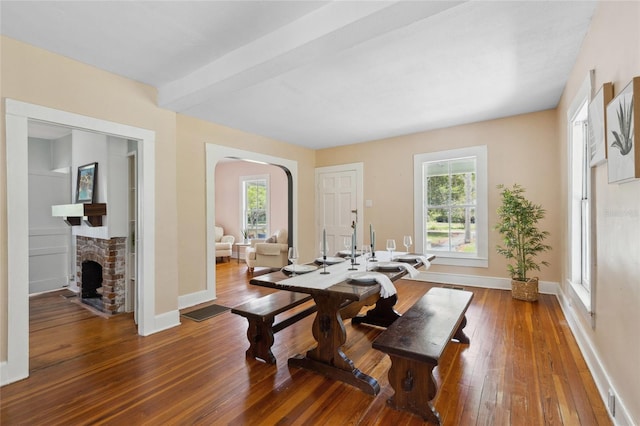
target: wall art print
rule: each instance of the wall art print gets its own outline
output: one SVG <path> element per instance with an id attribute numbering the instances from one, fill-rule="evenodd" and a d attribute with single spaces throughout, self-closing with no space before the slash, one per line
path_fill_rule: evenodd
<path id="1" fill-rule="evenodd" d="M 605 83 L 599 90 L 589 104 L 588 109 L 588 124 L 589 144 L 590 166 L 593 167 L 604 163 L 607 159 L 606 118 L 605 112 L 607 104 L 613 99 L 613 87 L 612 83 Z"/>
<path id="2" fill-rule="evenodd" d="M 97 180 L 97 171 L 98 163 L 97 162 L 78 167 L 76 197 L 76 203 L 95 203 L 95 192 Z"/>
<path id="3" fill-rule="evenodd" d="M 640 150 L 637 146 L 640 116 L 637 111 L 637 105 L 634 105 L 634 101 L 640 98 L 640 77 L 635 77 L 606 107 L 606 120 L 607 132 L 606 136 L 608 157 L 608 183 L 623 183 L 640 177 Z"/>

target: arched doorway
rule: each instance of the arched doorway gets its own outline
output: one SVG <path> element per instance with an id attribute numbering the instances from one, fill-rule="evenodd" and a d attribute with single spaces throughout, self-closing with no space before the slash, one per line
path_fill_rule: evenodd
<path id="1" fill-rule="evenodd" d="M 289 212 L 288 217 L 289 239 L 289 245 L 297 245 L 297 229 L 298 219 L 297 198 L 298 166 L 297 161 L 272 156 L 255 152 L 242 150 L 213 144 L 206 144 L 206 203 L 207 253 L 215 253 L 215 232 L 214 228 L 216 223 L 215 184 L 215 170 L 218 162 L 231 158 L 257 162 L 275 165 L 283 169 L 288 178 L 288 186 Z M 207 282 L 206 297 L 211 300 L 216 298 L 216 277 L 215 256 L 207 255 Z"/>

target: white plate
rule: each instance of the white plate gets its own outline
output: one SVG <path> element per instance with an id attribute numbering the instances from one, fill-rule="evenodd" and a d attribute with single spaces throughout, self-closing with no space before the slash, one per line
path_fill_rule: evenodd
<path id="1" fill-rule="evenodd" d="M 378 281 L 375 279 L 381 275 L 380 273 L 372 272 L 355 272 L 347 275 L 347 280 L 358 283 L 363 283 L 374 284 Z"/>
<path id="2" fill-rule="evenodd" d="M 379 270 L 397 270 L 404 269 L 404 263 L 400 262 L 379 262 L 374 266 Z"/>
<path id="3" fill-rule="evenodd" d="M 343 256 L 348 256 L 350 257 L 352 253 L 351 250 L 343 250 L 339 251 L 339 254 Z M 360 256 L 362 254 L 361 250 L 356 250 L 355 253 L 356 256 Z"/>
<path id="4" fill-rule="evenodd" d="M 288 265 L 282 268 L 286 271 L 289 272 L 293 272 L 301 274 L 311 272 L 317 269 L 317 266 L 313 265 L 303 264 L 299 265 Z"/>
<path id="5" fill-rule="evenodd" d="M 327 257 L 326 260 L 326 264 L 329 265 L 340 263 L 345 261 L 347 259 L 340 257 Z M 321 264 L 323 263 L 323 258 L 319 257 L 321 258 L 314 259 L 316 263 Z"/>
<path id="6" fill-rule="evenodd" d="M 421 255 L 412 255 L 409 254 L 405 255 L 401 255 L 394 258 L 393 260 L 401 262 L 407 262 L 412 263 L 410 262 L 415 262 L 420 259 Z"/>

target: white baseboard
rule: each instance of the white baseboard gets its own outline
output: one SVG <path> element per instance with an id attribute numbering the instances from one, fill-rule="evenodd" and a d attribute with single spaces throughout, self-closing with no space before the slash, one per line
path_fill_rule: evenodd
<path id="1" fill-rule="evenodd" d="M 507 290 L 511 290 L 511 278 L 491 277 L 472 275 L 441 273 L 436 272 L 420 271 L 416 278 L 409 278 L 405 277 L 405 279 L 455 285 L 463 285 L 473 287 L 477 287 Z M 558 282 L 539 281 L 539 292 L 545 294 L 550 294 L 557 295 L 559 286 Z"/>
<path id="2" fill-rule="evenodd" d="M 180 314 L 178 310 L 168 312 L 155 316 L 154 321 L 154 327 L 153 331 L 148 334 L 152 334 L 160 332 L 180 325 Z"/>
<path id="3" fill-rule="evenodd" d="M 580 313 L 576 311 L 575 305 L 567 295 L 560 289 L 557 296 L 562 310 L 569 326 L 576 340 L 598 390 L 601 398 L 607 408 L 609 391 L 611 389 L 616 398 L 615 409 L 615 417 L 607 410 L 610 418 L 614 425 L 625 426 L 631 426 L 636 424 L 631 418 L 623 399 L 617 392 L 613 385 L 596 349 L 579 321 Z"/>
<path id="4" fill-rule="evenodd" d="M 182 309 L 193 306 L 203 303 L 212 301 L 216 299 L 214 292 L 209 290 L 205 290 L 180 296 L 179 295 L 178 302 L 178 308 Z"/>
<path id="5" fill-rule="evenodd" d="M 618 426 L 631 426 L 636 425 L 626 408 L 625 400 L 617 393 L 599 356 L 587 334 L 579 321 L 580 313 L 575 310 L 576 303 L 571 303 L 571 299 L 560 289 L 559 282 L 539 281 L 539 293 L 556 295 L 564 315 L 588 367 L 606 408 L 608 404 L 608 393 L 610 388 L 616 397 L 615 417 L 611 417 L 611 412 L 609 415 L 612 422 Z M 441 273 L 425 271 L 421 271 L 416 278 L 404 278 L 419 281 L 425 281 L 443 284 L 509 290 L 511 289 L 511 282 L 510 278 L 489 277 L 470 275 Z"/>

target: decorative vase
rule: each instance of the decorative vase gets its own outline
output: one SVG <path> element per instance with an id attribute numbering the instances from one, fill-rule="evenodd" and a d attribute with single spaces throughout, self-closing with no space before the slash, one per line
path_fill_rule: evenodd
<path id="1" fill-rule="evenodd" d="M 530 301 L 530 302 L 538 300 L 538 277 L 534 277 L 529 279 L 528 281 L 521 281 L 512 279 L 511 283 L 512 287 L 512 297 L 519 300 Z"/>

